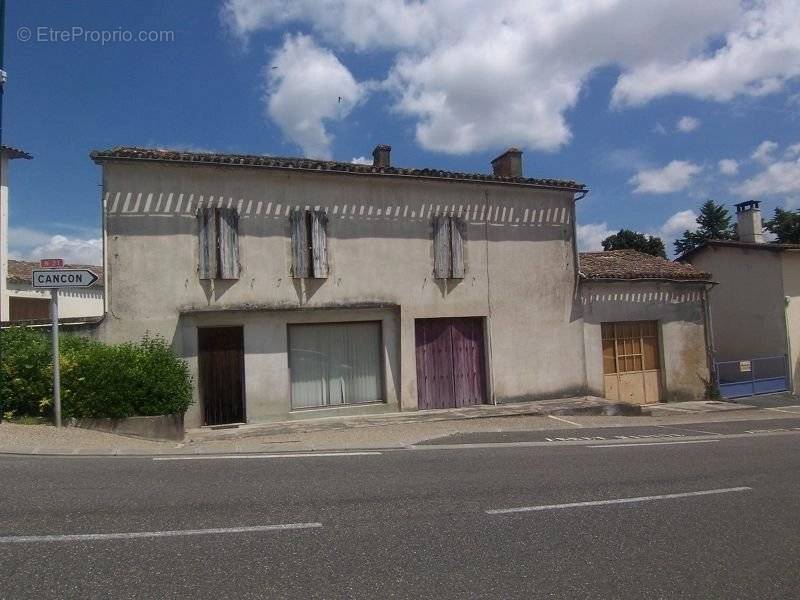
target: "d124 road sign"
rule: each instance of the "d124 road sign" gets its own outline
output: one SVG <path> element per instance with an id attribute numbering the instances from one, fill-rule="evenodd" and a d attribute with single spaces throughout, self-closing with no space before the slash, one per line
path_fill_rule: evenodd
<path id="1" fill-rule="evenodd" d="M 32 283 L 34 288 L 72 288 L 77 287 L 82 288 L 89 287 L 95 283 L 98 279 L 98 275 L 87 269 L 45 269 L 45 270 L 32 270 Z"/>

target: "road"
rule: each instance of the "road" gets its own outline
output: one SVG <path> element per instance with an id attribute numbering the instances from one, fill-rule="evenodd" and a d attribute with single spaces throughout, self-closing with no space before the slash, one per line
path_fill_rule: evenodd
<path id="1" fill-rule="evenodd" d="M 204 459 L 0 457 L 0 598 L 630 598 L 798 598 L 800 587 L 800 419 L 744 423 L 708 434 L 686 431 L 686 437 L 607 429 L 580 430 L 580 436 L 537 432 L 521 439 L 450 437 L 421 449 L 356 453 Z"/>

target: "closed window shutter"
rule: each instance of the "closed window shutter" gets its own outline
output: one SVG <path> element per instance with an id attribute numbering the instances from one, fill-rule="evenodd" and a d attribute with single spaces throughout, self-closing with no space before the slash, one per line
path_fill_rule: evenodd
<path id="1" fill-rule="evenodd" d="M 240 270 L 239 255 L 239 236 L 238 231 L 239 217 L 236 209 L 230 208 L 218 209 L 219 221 L 219 232 L 218 236 L 219 246 L 220 279 L 238 279 Z"/>
<path id="2" fill-rule="evenodd" d="M 465 275 L 464 252 L 463 246 L 465 230 L 465 222 L 461 218 L 454 217 L 450 219 L 451 239 L 452 271 L 452 278 L 459 279 L 463 279 Z"/>
<path id="3" fill-rule="evenodd" d="M 323 211 L 313 211 L 312 215 L 312 225 L 311 230 L 312 244 L 313 276 L 316 278 L 328 278 L 328 257 L 326 228 L 327 224 L 327 214 Z"/>
<path id="4" fill-rule="evenodd" d="M 434 277 L 440 279 L 445 279 L 449 277 L 451 272 L 451 256 L 450 221 L 449 217 L 445 216 L 437 216 L 434 222 Z"/>
<path id="5" fill-rule="evenodd" d="M 218 271 L 217 254 L 217 222 L 214 208 L 204 208 L 197 211 L 198 227 L 199 257 L 199 278 L 204 280 L 213 279 L 217 276 Z"/>
<path id="6" fill-rule="evenodd" d="M 290 219 L 291 225 L 292 267 L 292 276 L 295 278 L 302 278 L 309 277 L 310 266 L 309 261 L 309 245 L 307 221 L 307 215 L 306 211 L 300 210 L 296 210 L 291 213 Z"/>

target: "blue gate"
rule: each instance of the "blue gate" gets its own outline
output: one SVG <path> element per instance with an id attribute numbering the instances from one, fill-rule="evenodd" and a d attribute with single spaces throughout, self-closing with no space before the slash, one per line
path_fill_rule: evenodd
<path id="1" fill-rule="evenodd" d="M 733 361 L 716 362 L 717 375 L 719 389 L 722 396 L 729 399 L 755 395 L 789 391 L 788 363 L 786 355 L 781 356 L 767 357 Z"/>

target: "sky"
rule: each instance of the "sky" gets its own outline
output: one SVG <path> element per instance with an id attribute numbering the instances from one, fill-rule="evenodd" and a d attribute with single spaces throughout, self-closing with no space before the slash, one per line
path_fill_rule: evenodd
<path id="1" fill-rule="evenodd" d="M 694 225 L 698 206 L 709 197 L 730 206 L 745 199 L 759 199 L 766 218 L 777 208 L 800 208 L 800 3 L 796 0 L 524 0 L 414 0 L 116 0 L 7 0 L 3 143 L 27 150 L 35 160 L 13 160 L 10 172 L 10 254 L 17 258 L 61 257 L 73 262 L 99 263 L 101 255 L 100 168 L 89 159 L 90 151 L 119 145 L 324 158 L 348 162 L 370 159 L 375 144 L 391 144 L 393 165 L 489 173 L 491 160 L 510 145 L 523 149 L 525 176 L 577 180 L 592 191 L 578 203 L 578 234 L 581 250 L 600 249 L 600 240 L 623 227 L 663 237 L 667 243 Z"/>

